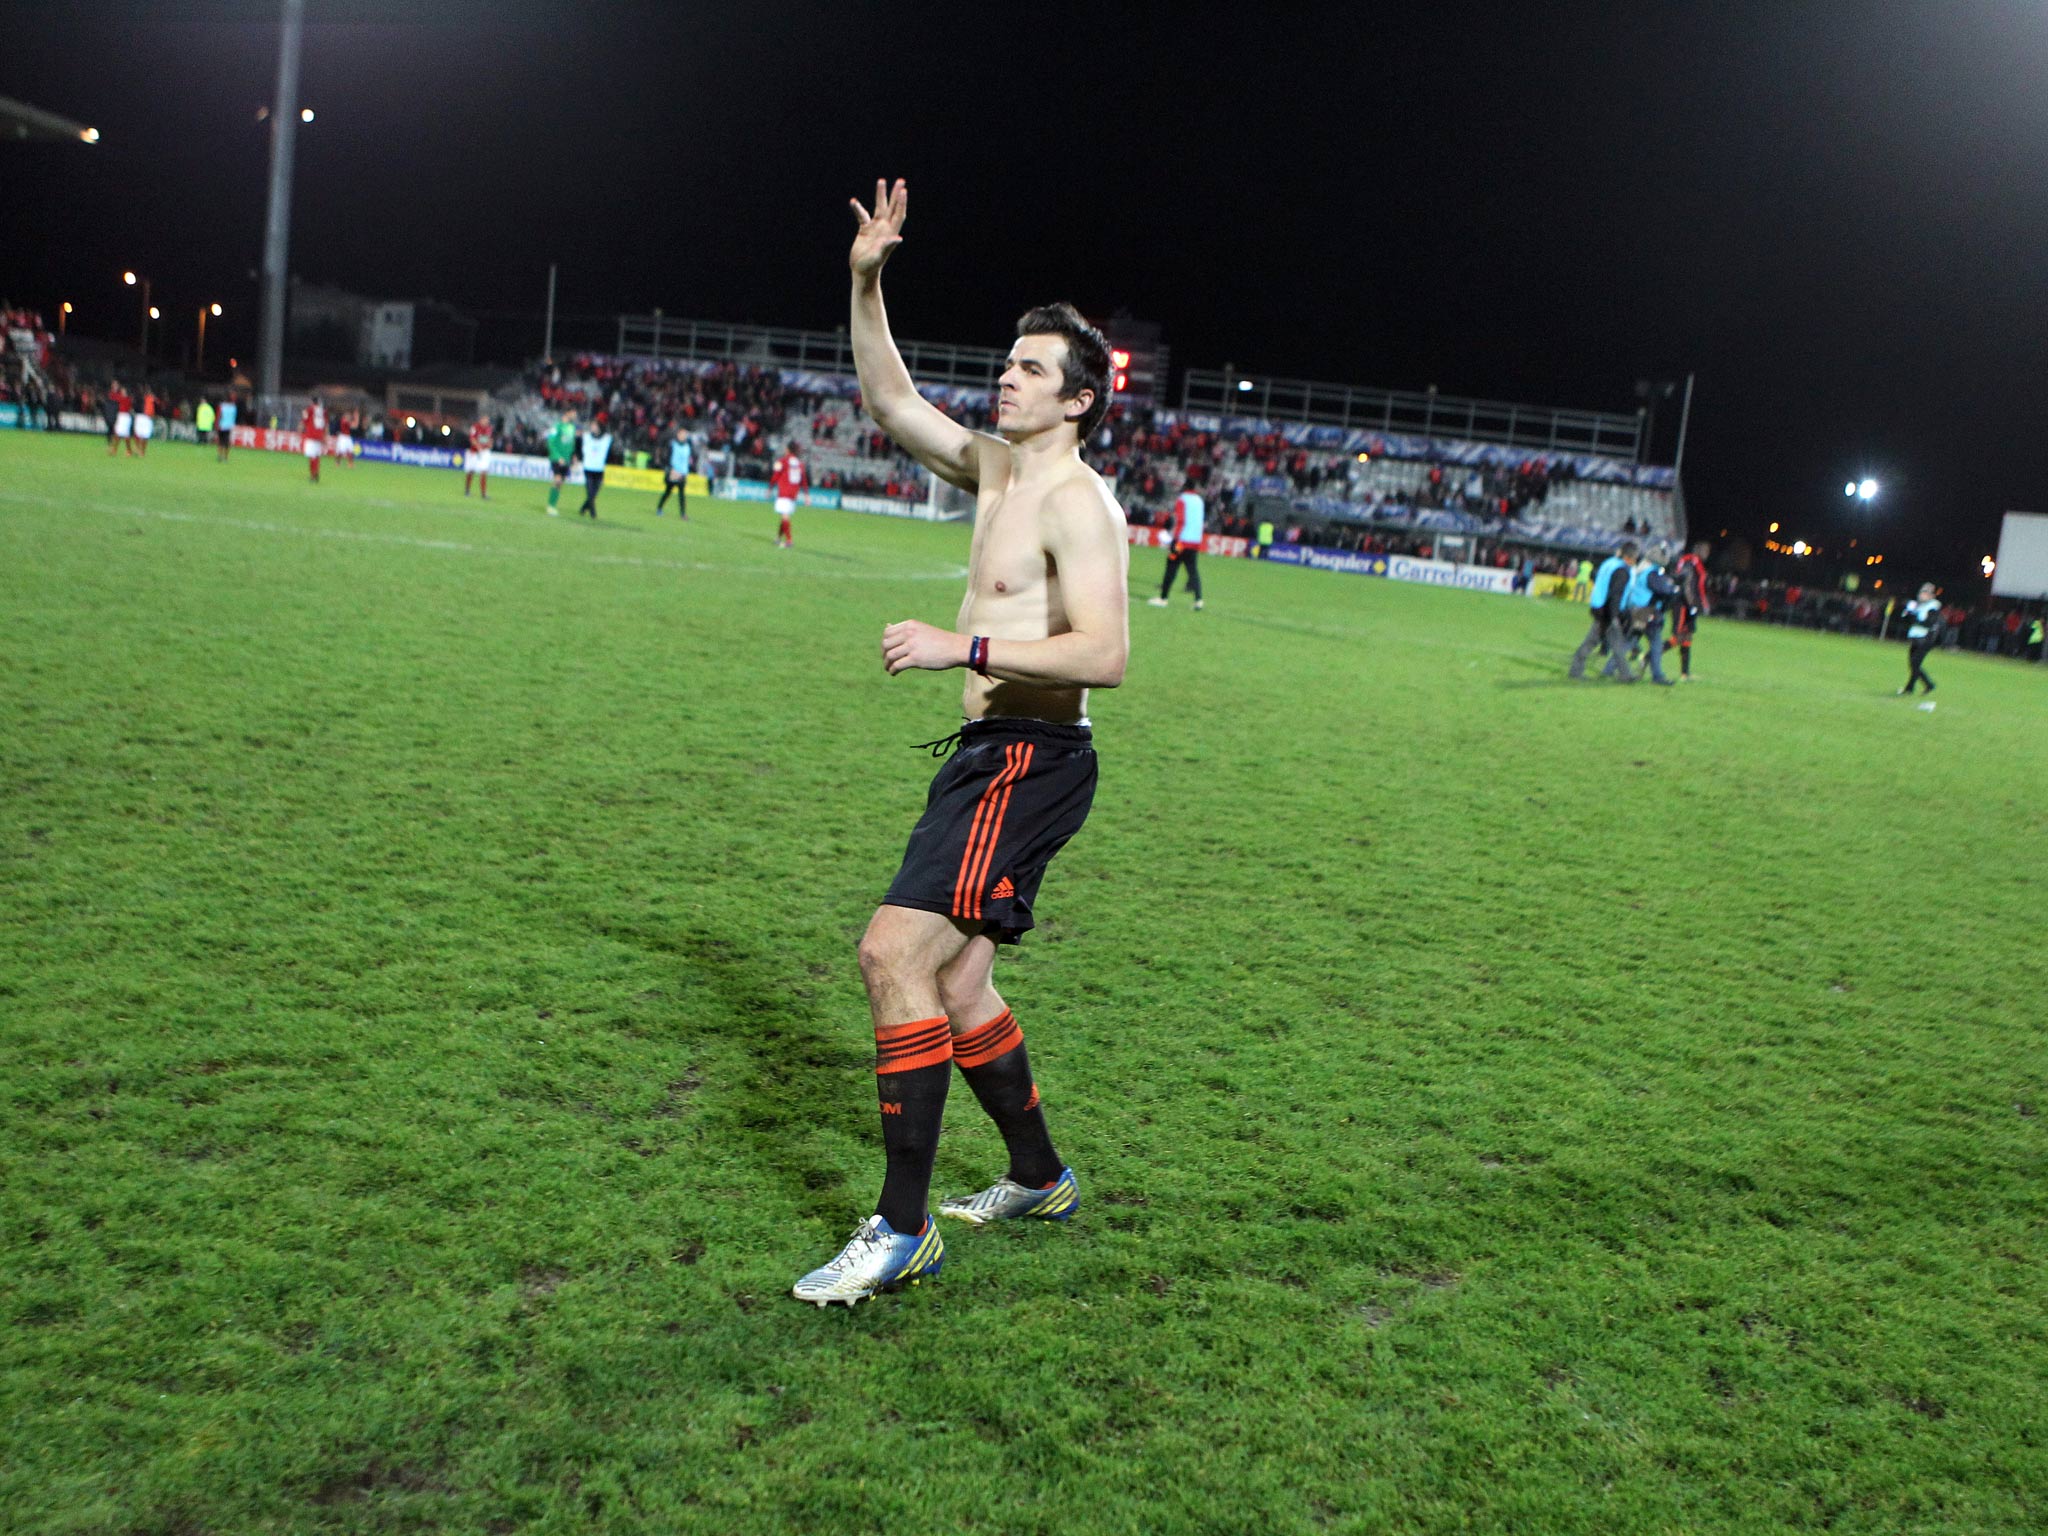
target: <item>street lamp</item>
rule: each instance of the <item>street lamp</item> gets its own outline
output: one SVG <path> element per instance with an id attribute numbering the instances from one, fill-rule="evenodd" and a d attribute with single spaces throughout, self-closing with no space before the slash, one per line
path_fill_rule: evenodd
<path id="1" fill-rule="evenodd" d="M 200 374 L 204 374 L 204 355 L 207 320 L 209 316 L 218 317 L 222 314 L 222 308 L 217 302 L 209 305 L 201 306 L 198 312 L 198 334 L 196 368 Z"/>
<path id="2" fill-rule="evenodd" d="M 60 304 L 59 313 L 60 318 L 59 329 L 59 336 L 65 335 L 68 315 L 73 312 L 73 306 L 69 301 L 65 301 Z"/>
<path id="3" fill-rule="evenodd" d="M 123 271 L 123 281 L 127 286 L 141 286 L 144 312 L 141 329 L 140 349 L 146 366 L 148 358 L 149 338 L 149 322 L 158 317 L 157 310 L 150 304 L 151 282 L 148 277 L 140 277 L 132 270 Z"/>

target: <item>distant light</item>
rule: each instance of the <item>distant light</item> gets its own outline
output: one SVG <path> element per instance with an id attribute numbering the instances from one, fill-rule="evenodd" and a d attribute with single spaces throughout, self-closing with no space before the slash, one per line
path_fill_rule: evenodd
<path id="1" fill-rule="evenodd" d="M 230 357 L 230 368 L 232 369 L 238 366 L 238 358 Z"/>
<path id="2" fill-rule="evenodd" d="M 156 320 L 161 318 L 159 307 L 151 306 L 148 312 L 150 320 Z"/>
<path id="3" fill-rule="evenodd" d="M 450 435 L 450 427 L 444 423 L 441 428 L 442 436 Z"/>
<path id="4" fill-rule="evenodd" d="M 1780 525 L 1778 522 L 1772 522 L 1769 526 L 1768 532 L 1775 533 L 1779 531 Z"/>
<path id="5" fill-rule="evenodd" d="M 1370 459 L 1369 453 L 1361 452 L 1356 455 L 1356 461 L 1361 464 L 1368 463 Z"/>
<path id="6" fill-rule="evenodd" d="M 1874 498 L 1878 494 L 1880 486 L 1875 479 L 1866 478 L 1858 483 L 1855 488 L 1856 494 L 1861 500 L 1868 501 Z"/>
<path id="7" fill-rule="evenodd" d="M 136 284 L 137 280 L 136 274 L 132 271 L 125 271 L 123 274 L 123 280 L 125 284 L 132 286 Z"/>
<path id="8" fill-rule="evenodd" d="M 1850 481 L 1845 484 L 1845 496 L 1852 497 L 1856 495 L 1858 487 L 1856 481 Z"/>
<path id="9" fill-rule="evenodd" d="M 1993 556 L 1985 555 L 1980 562 L 1983 574 L 1987 579 L 1992 576 L 1996 568 L 1996 562 Z"/>
<path id="10" fill-rule="evenodd" d="M 92 127 L 82 129 L 79 135 L 82 141 L 88 144 L 96 144 L 100 138 L 99 130 Z"/>
<path id="11" fill-rule="evenodd" d="M 256 108 L 255 121 L 262 122 L 267 120 L 270 114 L 270 109 L 267 105 L 263 105 Z"/>
<path id="12" fill-rule="evenodd" d="M 1796 540 L 1791 547 L 1791 551 L 1794 555 L 1803 556 L 1808 552 L 1808 547 L 1804 540 Z"/>
<path id="13" fill-rule="evenodd" d="M 1253 386 L 1253 382 L 1248 379 L 1240 379 L 1237 383 L 1236 387 L 1239 392 L 1248 392 L 1252 390 Z"/>
<path id="14" fill-rule="evenodd" d="M 417 424 L 415 416 L 409 415 L 405 419 L 405 423 L 408 429 L 415 428 Z"/>
<path id="15" fill-rule="evenodd" d="M 1124 369 L 1128 367 L 1130 360 L 1130 352 L 1120 349 L 1113 349 L 1111 355 L 1113 367 L 1117 369 Z"/>
<path id="16" fill-rule="evenodd" d="M 74 312 L 72 304 L 68 301 L 64 301 L 61 307 L 63 312 L 67 314 Z"/>
<path id="17" fill-rule="evenodd" d="M 301 122 L 309 123 L 313 122 L 315 118 L 315 113 L 313 109 L 309 108 L 303 108 L 300 113 Z"/>
<path id="18" fill-rule="evenodd" d="M 222 313 L 222 308 L 217 302 L 209 306 L 210 314 L 215 317 L 219 317 Z"/>

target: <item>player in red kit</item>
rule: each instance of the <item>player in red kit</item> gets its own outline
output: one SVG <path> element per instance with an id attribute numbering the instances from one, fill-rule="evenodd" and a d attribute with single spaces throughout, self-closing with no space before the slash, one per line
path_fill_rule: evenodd
<path id="1" fill-rule="evenodd" d="M 1674 638 L 1679 648 L 1682 682 L 1690 680 L 1690 653 L 1699 618 L 1710 611 L 1707 577 L 1704 558 L 1709 546 L 1700 542 L 1674 562 L 1672 575 L 1679 589 L 1679 597 L 1673 608 Z"/>
<path id="2" fill-rule="evenodd" d="M 776 542 L 778 547 L 793 548 L 792 512 L 807 482 L 807 469 L 792 444 L 774 464 L 771 473 L 775 508 L 780 520 Z"/>
<path id="3" fill-rule="evenodd" d="M 132 398 L 118 380 L 113 382 L 108 398 L 113 412 L 109 420 L 108 455 L 115 456 L 126 445 L 132 453 L 131 435 L 133 427 Z"/>
<path id="4" fill-rule="evenodd" d="M 492 429 L 488 418 L 479 418 L 468 431 L 468 451 L 465 461 L 465 496 L 469 496 L 472 477 L 477 481 L 480 499 L 488 499 L 487 485 L 492 443 Z"/>
<path id="5" fill-rule="evenodd" d="M 300 428 L 303 450 L 308 466 L 310 479 L 314 484 L 319 482 L 319 462 L 325 447 L 326 425 L 324 409 L 316 398 L 309 401 L 302 413 Z"/>

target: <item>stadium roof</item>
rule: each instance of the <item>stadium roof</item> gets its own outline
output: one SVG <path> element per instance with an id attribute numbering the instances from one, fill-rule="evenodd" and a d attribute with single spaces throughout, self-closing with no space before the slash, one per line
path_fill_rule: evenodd
<path id="1" fill-rule="evenodd" d="M 98 130 L 14 99 L 0 96 L 0 137 L 15 140 L 75 140 L 89 144 L 98 143 Z"/>

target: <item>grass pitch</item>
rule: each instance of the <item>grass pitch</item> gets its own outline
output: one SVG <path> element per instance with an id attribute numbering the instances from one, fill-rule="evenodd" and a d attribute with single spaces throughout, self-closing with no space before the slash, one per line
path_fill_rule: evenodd
<path id="1" fill-rule="evenodd" d="M 1579 609 L 1217 560 L 1205 614 L 1135 607 L 1128 684 L 1095 700 L 1103 785 L 1091 823 L 1048 876 L 1039 931 L 999 969 L 1087 1204 L 1070 1226 L 951 1231 L 941 1280 L 849 1313 L 798 1306 L 783 1294 L 870 1210 L 879 1172 L 869 1032 L 851 948 L 898 859 L 933 764 L 907 747 L 952 729 L 958 676 L 884 677 L 876 642 L 890 619 L 952 621 L 967 530 L 810 511 L 782 554 L 766 507 L 699 503 L 685 527 L 614 488 L 599 526 L 546 517 L 530 483 L 464 502 L 454 476 L 360 464 L 309 487 L 296 459 L 158 444 L 145 462 L 105 460 L 96 441 L 0 433 L 0 936 L 0 1526 L 13 1533 L 484 1532 L 2038 1532 L 2048 1521 L 2043 895 L 2048 889 L 2048 673 L 1972 657 L 1936 659 L 1937 711 L 1899 701 L 1900 649 L 1709 620 L 1690 689 L 1565 684 Z M 1000 1172 L 1000 1142 L 957 1088 L 937 1177 L 943 1193 Z"/>

